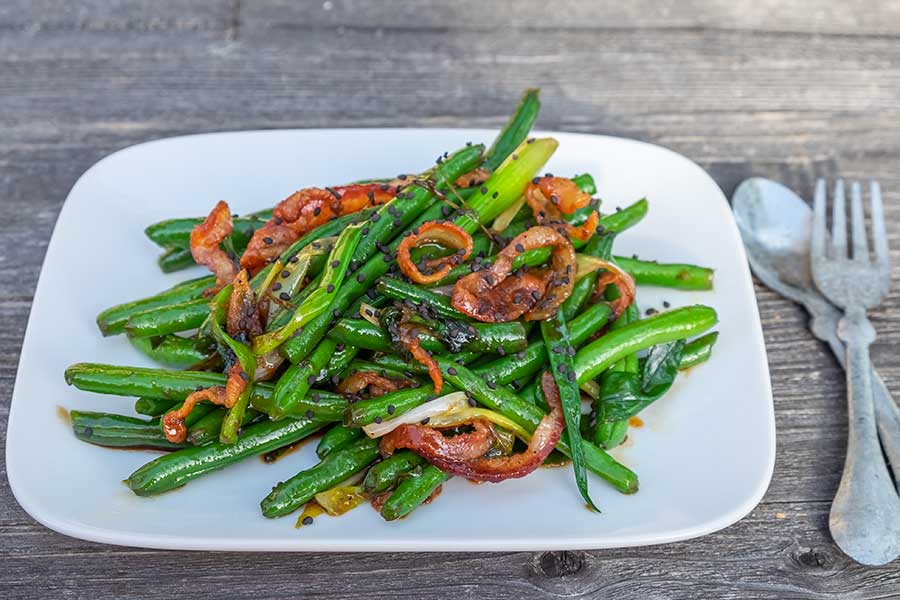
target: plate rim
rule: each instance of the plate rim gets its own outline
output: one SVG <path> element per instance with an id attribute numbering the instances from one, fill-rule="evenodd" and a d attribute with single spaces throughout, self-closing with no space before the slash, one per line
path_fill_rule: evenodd
<path id="1" fill-rule="evenodd" d="M 43 526 L 68 536 L 88 541 L 123 546 L 175 550 L 205 550 L 266 552 L 270 551 L 285 552 L 435 552 L 577 550 L 634 547 L 664 544 L 696 538 L 722 530 L 745 517 L 760 503 L 770 484 L 774 473 L 777 438 L 771 377 L 758 303 L 746 254 L 727 197 L 709 173 L 689 157 L 659 144 L 616 136 L 556 130 L 534 130 L 535 135 L 561 135 L 590 139 L 603 139 L 617 143 L 642 146 L 668 154 L 712 183 L 718 195 L 717 209 L 722 211 L 731 229 L 731 240 L 738 253 L 742 278 L 748 282 L 753 307 L 751 328 L 756 335 L 754 354 L 760 357 L 765 377 L 762 383 L 766 402 L 766 422 L 769 441 L 766 447 L 766 465 L 762 476 L 750 494 L 724 514 L 698 525 L 669 531 L 665 534 L 626 535 L 620 538 L 610 534 L 600 542 L 592 536 L 546 539 L 481 537 L 467 540 L 453 539 L 405 539 L 393 540 L 389 537 L 360 538 L 348 540 L 335 539 L 323 544 L 321 540 L 226 537 L 214 538 L 191 535 L 145 534 L 102 528 L 44 514 L 31 500 L 26 490 L 17 483 L 18 464 L 9 460 L 15 456 L 9 433 L 22 402 L 17 400 L 21 371 L 21 360 L 31 344 L 34 307 L 43 301 L 42 287 L 46 263 L 58 250 L 57 227 L 69 210 L 70 199 L 79 187 L 104 164 L 136 150 L 191 138 L 236 136 L 265 133 L 275 134 L 340 132 L 347 133 L 377 131 L 387 133 L 416 131 L 470 133 L 474 136 L 492 136 L 496 130 L 487 128 L 419 127 L 321 127 L 317 128 L 280 128 L 200 132 L 159 138 L 127 146 L 105 156 L 93 164 L 80 175 L 67 194 L 54 224 L 37 280 L 17 362 L 16 375 L 10 400 L 5 455 L 7 478 L 14 497 L 25 512 Z"/>

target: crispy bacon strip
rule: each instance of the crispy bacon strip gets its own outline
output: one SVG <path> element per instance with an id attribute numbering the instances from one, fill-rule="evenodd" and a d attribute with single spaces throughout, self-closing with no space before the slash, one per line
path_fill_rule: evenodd
<path id="1" fill-rule="evenodd" d="M 385 203 L 395 197 L 399 187 L 392 182 L 389 184 L 355 184 L 324 189 L 318 188 L 305 188 L 294 193 L 277 205 L 273 211 L 273 217 L 254 233 L 241 259 L 241 266 L 254 274 L 268 263 L 273 261 L 292 243 L 313 229 L 338 216 L 354 213 L 368 206 L 373 206 Z"/>
<path id="2" fill-rule="evenodd" d="M 584 241 L 590 238 L 596 229 L 599 222 L 599 214 L 594 210 L 587 220 L 581 226 L 574 226 L 565 222 L 561 214 L 571 214 L 578 209 L 588 205 L 591 199 L 590 195 L 581 191 L 571 179 L 559 177 L 545 176 L 529 183 L 524 192 L 525 199 L 534 214 L 535 219 L 538 224 L 558 224 L 570 238 L 574 238 Z"/>
<path id="3" fill-rule="evenodd" d="M 249 284 L 247 271 L 243 268 L 234 279 L 232 283 L 233 287 L 226 316 L 226 331 L 232 338 L 244 333 L 250 339 L 264 332 L 264 320 L 260 313 L 260 308 L 257 302 L 256 296 Z"/>
<path id="4" fill-rule="evenodd" d="M 216 285 L 208 293 L 214 292 L 231 283 L 238 271 L 234 261 L 219 246 L 233 232 L 233 222 L 229 205 L 223 201 L 219 201 L 203 222 L 194 227 L 190 236 L 190 248 L 193 259 L 198 264 L 207 266 L 216 277 Z"/>
<path id="5" fill-rule="evenodd" d="M 401 425 L 381 438 L 380 450 L 383 456 L 391 456 L 397 449 L 406 448 L 411 449 L 442 470 L 450 472 L 459 464 L 478 460 L 490 449 L 493 441 L 493 430 L 487 419 L 477 418 L 468 423 L 473 427 L 473 432 L 457 434 L 451 437 L 445 436 L 441 429 L 420 425 Z"/>
<path id="6" fill-rule="evenodd" d="M 574 249 L 568 239 L 552 228 L 545 226 L 537 226 L 526 231 L 515 238 L 499 253 L 491 266 L 461 278 L 454 286 L 451 303 L 454 308 L 480 321 L 487 322 L 505 322 L 514 320 L 523 315 L 528 320 L 541 320 L 553 315 L 559 306 L 572 292 L 576 266 Z M 524 251 L 543 247 L 552 247 L 551 266 L 549 270 L 541 269 L 521 272 L 511 278 L 513 259 Z"/>
<path id="7" fill-rule="evenodd" d="M 374 371 L 357 371 L 347 377 L 339 383 L 336 389 L 339 393 L 357 395 L 367 390 L 369 397 L 378 397 L 397 390 L 403 388 L 411 387 L 414 382 L 406 379 L 394 379 L 383 376 Z"/>
<path id="8" fill-rule="evenodd" d="M 403 238 L 398 248 L 397 259 L 401 271 L 415 283 L 424 284 L 434 283 L 444 278 L 456 266 L 467 259 L 471 254 L 473 247 L 473 239 L 467 231 L 450 222 L 429 221 L 423 224 L 412 234 Z M 424 264 L 427 273 L 422 272 L 412 260 L 410 254 L 411 249 L 425 243 L 437 243 L 449 248 L 455 248 L 459 251 L 446 257 L 427 260 Z"/>
<path id="9" fill-rule="evenodd" d="M 619 292 L 619 297 L 610 303 L 610 308 L 612 312 L 612 320 L 617 319 L 634 300 L 636 291 L 635 282 L 634 278 L 628 273 L 612 262 L 604 261 L 606 265 L 602 266 L 605 270 L 598 278 L 594 296 L 595 300 L 602 298 L 605 289 L 607 285 L 612 285 L 616 286 Z"/>
<path id="10" fill-rule="evenodd" d="M 493 437 L 491 425 L 482 419 L 473 419 L 470 424 L 474 428 L 473 432 L 447 437 L 438 429 L 420 425 L 402 425 L 383 437 L 380 444 L 382 455 L 389 455 L 399 448 L 409 448 L 443 471 L 474 481 L 498 482 L 512 478 L 520 478 L 536 470 L 555 447 L 565 426 L 559 391 L 551 373 L 544 371 L 541 381 L 542 390 L 551 409 L 550 413 L 545 415 L 534 432 L 526 450 L 520 454 L 487 458 L 482 457 L 492 445 Z"/>
<path id="11" fill-rule="evenodd" d="M 168 441 L 175 443 L 181 443 L 186 439 L 187 431 L 185 420 L 193 410 L 196 404 L 204 400 L 228 408 L 232 407 L 248 384 L 249 377 L 242 370 L 239 363 L 235 363 L 229 371 L 229 375 L 225 386 L 213 386 L 193 392 L 187 396 L 182 405 L 178 409 L 167 412 L 163 417 L 162 422 L 163 430 Z"/>
<path id="12" fill-rule="evenodd" d="M 435 394 L 440 394 L 443 384 L 443 378 L 442 373 L 438 365 L 432 356 L 421 346 L 416 327 L 406 323 L 401 323 L 398 328 L 399 330 L 399 339 L 401 344 L 412 356 L 417 361 L 425 366 L 433 383 Z"/>

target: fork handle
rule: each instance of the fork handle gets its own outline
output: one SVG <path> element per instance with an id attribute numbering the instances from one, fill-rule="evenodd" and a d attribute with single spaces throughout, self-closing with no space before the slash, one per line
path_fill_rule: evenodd
<path id="1" fill-rule="evenodd" d="M 884 543 L 884 536 L 896 537 L 898 533 L 898 524 L 890 522 L 888 507 L 895 506 L 898 501 L 897 494 L 892 484 L 877 437 L 871 382 L 871 365 L 868 348 L 875 339 L 875 331 L 861 308 L 847 311 L 838 326 L 838 335 L 845 342 L 847 351 L 848 428 L 847 450 L 842 478 L 831 509 L 829 523 L 834 539 L 847 554 L 864 564 L 883 564 L 896 556 L 879 555 L 878 548 L 888 551 Z M 896 542 L 886 546 L 896 548 Z"/>

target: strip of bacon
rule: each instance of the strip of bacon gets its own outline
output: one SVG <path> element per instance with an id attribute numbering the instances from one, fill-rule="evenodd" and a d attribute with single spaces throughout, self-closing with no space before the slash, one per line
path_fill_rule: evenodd
<path id="1" fill-rule="evenodd" d="M 570 238 L 574 238 L 584 241 L 590 238 L 595 231 L 599 222 L 599 214 L 593 210 L 588 219 L 579 226 L 574 226 L 563 221 L 562 214 L 571 214 L 580 208 L 588 205 L 591 199 L 590 195 L 581 191 L 571 179 L 559 177 L 545 176 L 529 183 L 524 192 L 525 199 L 531 209 L 538 224 L 554 225 L 560 227 Z"/>
<path id="2" fill-rule="evenodd" d="M 255 232 L 241 258 L 241 266 L 254 274 L 267 264 L 277 259 L 288 246 L 305 234 L 333 218 L 357 212 L 366 207 L 383 204 L 394 198 L 399 188 L 392 182 L 388 184 L 355 184 L 330 188 L 306 188 L 293 193 L 274 208 L 272 218 Z"/>
<path id="3" fill-rule="evenodd" d="M 459 279 L 454 286 L 451 303 L 454 308 L 482 322 L 506 322 L 514 320 L 524 315 L 527 320 L 541 320 L 551 316 L 572 292 L 576 267 L 574 248 L 566 237 L 548 226 L 535 226 L 515 237 L 498 255 L 489 267 Z M 525 251 L 543 247 L 552 247 L 550 268 L 512 274 L 513 259 Z"/>
<path id="4" fill-rule="evenodd" d="M 223 201 L 219 201 L 203 222 L 194 227 L 190 236 L 190 248 L 193 259 L 198 264 L 207 266 L 216 277 L 216 285 L 206 292 L 212 293 L 231 283 L 238 271 L 234 261 L 219 245 L 233 232 L 233 222 L 229 205 Z"/>
<path id="5" fill-rule="evenodd" d="M 249 378 L 248 374 L 243 371 L 240 364 L 236 362 L 229 371 L 228 378 L 225 386 L 213 386 L 190 393 L 179 408 L 168 412 L 163 416 L 162 425 L 165 436 L 171 443 L 181 443 L 186 439 L 187 431 L 185 420 L 190 414 L 198 403 L 205 400 L 213 404 L 231 408 L 235 403 L 248 384 Z"/>

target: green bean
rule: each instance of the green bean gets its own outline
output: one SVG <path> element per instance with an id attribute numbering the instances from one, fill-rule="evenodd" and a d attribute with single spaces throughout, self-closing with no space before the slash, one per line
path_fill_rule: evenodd
<path id="1" fill-rule="evenodd" d="M 442 357 L 435 357 L 447 381 L 458 389 L 465 390 L 484 406 L 501 413 L 518 423 L 527 430 L 533 432 L 545 414 L 544 410 L 518 396 L 507 388 L 488 382 L 465 367 L 460 366 Z M 634 493 L 638 486 L 637 476 L 629 469 L 619 463 L 609 455 L 586 440 L 582 440 L 586 467 L 610 483 L 618 490 L 624 493 Z M 567 441 L 561 439 L 557 444 L 557 449 L 571 457 Z"/>
<path id="2" fill-rule="evenodd" d="M 623 209 L 601 217 L 599 223 L 603 230 L 612 232 L 619 233 L 633 226 L 642 219 L 646 215 L 648 208 L 648 204 L 646 199 L 641 199 Z"/>
<path id="3" fill-rule="evenodd" d="M 701 305 L 695 305 L 667 311 L 625 326 L 620 329 L 610 332 L 580 349 L 575 355 L 574 366 L 579 385 L 583 384 L 597 376 L 623 357 L 658 344 L 679 340 L 703 333 L 718 322 L 715 309 Z"/>
<path id="4" fill-rule="evenodd" d="M 711 290 L 713 285 L 713 270 L 708 268 L 690 264 L 662 263 L 618 256 L 614 259 L 620 267 L 633 276 L 638 285 L 656 286 L 687 290 Z"/>
<path id="5" fill-rule="evenodd" d="M 348 445 L 362 438 L 364 434 L 361 429 L 352 429 L 343 427 L 341 424 L 336 424 L 324 433 L 318 444 L 316 450 L 316 454 L 322 460 L 335 451 Z"/>
<path id="6" fill-rule="evenodd" d="M 226 410 L 213 410 L 198 420 L 189 429 L 187 434 L 186 441 L 191 445 L 198 446 L 207 444 L 214 441 L 219 437 L 226 414 Z M 244 413 L 242 417 L 240 426 L 243 428 L 260 417 L 261 413 L 253 409 L 247 409 Z"/>
<path id="7" fill-rule="evenodd" d="M 679 369 L 684 370 L 692 367 L 707 361 L 711 354 L 713 345 L 717 342 L 718 332 L 711 332 L 693 340 L 685 345 L 680 362 Z"/>
<path id="8" fill-rule="evenodd" d="M 571 454 L 573 469 L 578 489 L 588 506 L 595 510 L 599 510 L 589 496 L 580 426 L 581 416 L 581 401 L 580 392 L 574 374 L 572 360 L 575 350 L 565 321 L 560 310 L 554 316 L 541 322 L 541 330 L 549 361 L 549 365 L 558 390 L 566 427 L 566 437 Z"/>
<path id="9" fill-rule="evenodd" d="M 337 343 L 327 338 L 303 361 L 289 367 L 276 384 L 273 397 L 272 409 L 268 416 L 277 419 L 295 411 L 297 406 L 308 394 L 310 388 L 319 379 L 322 372 L 334 352 Z"/>
<path id="10" fill-rule="evenodd" d="M 210 357 L 210 353 L 197 348 L 194 339 L 181 337 L 173 334 L 157 337 L 128 337 L 131 344 L 145 355 L 158 363 L 171 367 L 189 368 L 203 362 Z"/>
<path id="11" fill-rule="evenodd" d="M 547 363 L 547 354 L 545 345 L 542 340 L 530 343 L 524 351 L 499 358 L 482 366 L 473 369 L 476 374 L 483 376 L 489 376 L 497 384 L 508 384 L 518 379 L 535 375 Z M 569 323 L 569 334 L 571 342 L 576 348 L 580 346 L 592 335 L 598 331 L 607 323 L 610 313 L 609 305 L 605 303 L 598 303 L 588 307 L 584 312 Z"/>
<path id="12" fill-rule="evenodd" d="M 246 428 L 240 438 L 233 444 L 212 443 L 204 446 L 195 446 L 179 450 L 158 458 L 137 469 L 124 483 L 138 496 L 156 495 L 179 487 L 206 474 L 219 470 L 242 460 L 297 442 L 322 428 L 325 423 L 304 419 L 287 419 L 280 421 L 264 421 Z"/>
<path id="13" fill-rule="evenodd" d="M 74 434 L 80 440 L 101 446 L 116 447 L 144 447 L 168 450 L 182 448 L 184 444 L 174 444 L 168 441 L 160 429 L 158 419 L 148 420 L 108 413 L 80 411 L 72 410 L 69 414 L 71 419 Z"/>
<path id="14" fill-rule="evenodd" d="M 349 405 L 344 414 L 343 423 L 345 427 L 363 427 L 372 423 L 389 419 L 396 415 L 401 415 L 410 409 L 423 403 L 433 396 L 434 392 L 432 386 L 424 386 L 416 388 L 403 389 L 380 396 L 358 401 Z"/>
<path id="15" fill-rule="evenodd" d="M 324 422 L 334 422 L 341 421 L 349 403 L 343 395 L 333 392 L 318 390 L 309 390 L 305 397 L 301 399 L 291 406 L 290 410 L 285 413 L 285 417 L 300 418 L 309 418 Z M 257 410 L 268 415 L 275 411 L 272 396 L 259 394 L 260 389 L 256 389 L 254 394 L 251 398 L 251 406 Z"/>
<path id="16" fill-rule="evenodd" d="M 165 220 L 152 224 L 145 229 L 145 233 L 148 238 L 161 247 L 175 247 L 188 248 L 190 243 L 190 236 L 194 227 L 204 221 L 204 217 L 178 218 Z M 233 219 L 234 233 L 248 239 L 252 237 L 253 231 L 270 219 L 273 211 L 269 209 Z"/>
<path id="17" fill-rule="evenodd" d="M 468 317 L 451 306 L 450 297 L 436 293 L 425 288 L 390 277 L 382 277 L 377 283 L 375 288 L 378 293 L 396 300 L 407 300 L 416 305 L 424 305 L 440 316 L 465 322 L 472 320 Z"/>
<path id="18" fill-rule="evenodd" d="M 263 516 L 270 518 L 283 516 L 292 512 L 311 499 L 318 493 L 327 490 L 363 469 L 378 457 L 378 441 L 365 437 L 330 454 L 318 464 L 301 472 L 273 488 L 272 492 L 263 499 L 260 504 Z"/>
<path id="19" fill-rule="evenodd" d="M 65 370 L 65 381 L 83 391 L 114 395 L 156 398 L 177 401 L 184 400 L 188 394 L 198 389 L 218 385 L 225 386 L 226 376 L 220 373 L 119 366 L 90 363 L 78 363 Z M 271 385 L 260 385 L 259 388 L 267 388 L 271 394 Z"/>
<path id="20" fill-rule="evenodd" d="M 135 403 L 134 410 L 139 414 L 154 417 L 159 416 L 167 412 L 179 403 L 170 399 L 148 398 L 139 398 Z"/>
<path id="21" fill-rule="evenodd" d="M 426 465 L 427 461 L 417 454 L 409 450 L 398 450 L 388 458 L 376 464 L 369 469 L 363 482 L 363 486 L 366 491 L 372 493 L 380 493 L 394 487 L 402 477 L 416 468 Z"/>
<path id="22" fill-rule="evenodd" d="M 528 89 L 522 96 L 514 114 L 501 131 L 490 148 L 485 155 L 484 168 L 490 171 L 496 170 L 511 153 L 525 140 L 535 121 L 540 110 L 539 89 Z"/>
<path id="23" fill-rule="evenodd" d="M 157 262 L 160 269 L 163 273 L 173 273 L 187 268 L 196 264 L 193 258 L 192 251 L 188 248 L 173 247 L 168 249 L 158 257 Z"/>
<path id="24" fill-rule="evenodd" d="M 511 353 L 521 350 L 527 346 L 526 333 L 521 323 L 513 321 L 506 323 L 475 323 L 449 327 L 447 322 L 435 322 L 434 330 L 438 335 L 422 332 L 418 337 L 422 347 L 430 352 L 448 352 L 447 346 L 442 340 L 443 335 L 452 336 L 460 343 L 459 349 L 478 353 L 489 352 Z M 330 338 L 345 344 L 376 351 L 390 351 L 393 347 L 388 333 L 381 327 L 375 325 L 364 319 L 340 319 L 327 334 Z"/>
<path id="25" fill-rule="evenodd" d="M 450 479 L 450 475 L 431 465 L 427 465 L 422 470 L 420 474 L 406 479 L 399 484 L 396 489 L 388 498 L 382 507 L 381 514 L 384 519 L 390 521 L 403 517 L 427 500 L 438 487 Z"/>
<path id="26" fill-rule="evenodd" d="M 164 291 L 149 297 L 110 307 L 99 314 L 96 321 L 101 333 L 106 336 L 124 333 L 126 323 L 131 317 L 143 312 L 169 306 L 202 297 L 203 291 L 215 283 L 215 277 L 206 276 L 184 282 Z"/>
<path id="27" fill-rule="evenodd" d="M 125 326 L 125 331 L 132 337 L 158 336 L 195 329 L 201 326 L 209 313 L 208 299 L 198 298 L 176 304 L 165 306 L 136 314 L 130 317 Z"/>

